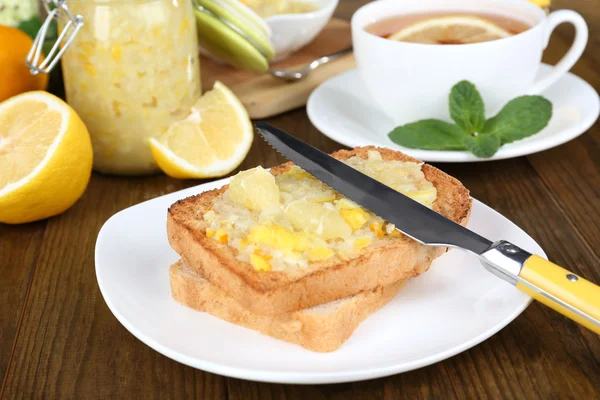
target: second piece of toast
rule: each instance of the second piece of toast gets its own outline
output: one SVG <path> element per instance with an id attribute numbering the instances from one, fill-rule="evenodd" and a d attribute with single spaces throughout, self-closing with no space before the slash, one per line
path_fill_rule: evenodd
<path id="1" fill-rule="evenodd" d="M 171 245 L 194 270 L 247 309 L 260 314 L 271 315 L 292 312 L 329 302 L 380 286 L 384 286 L 419 275 L 429 267 L 431 261 L 443 253 L 444 249 L 424 246 L 404 236 L 388 237 L 367 247 L 356 257 L 343 260 L 339 259 L 311 262 L 309 268 L 272 271 L 266 272 L 257 270 L 249 263 L 238 260 L 235 248 L 207 237 L 207 224 L 202 217 L 212 206 L 216 199 L 228 189 L 224 187 L 176 202 L 169 208 L 167 222 L 168 236 Z M 433 209 L 448 218 L 465 226 L 471 211 L 471 201 L 468 190 L 456 179 L 429 165 L 423 164 L 421 169 L 426 179 L 434 185 L 437 191 L 437 196 L 433 204 Z M 384 161 L 419 162 L 400 152 L 382 148 L 364 147 L 349 151 L 343 150 L 332 154 L 337 159 L 346 160 L 353 156 L 367 159 L 370 150 L 377 150 Z M 292 162 L 271 169 L 271 174 L 276 175 L 284 173 L 292 167 Z"/>
<path id="2" fill-rule="evenodd" d="M 249 328 L 278 339 L 297 344 L 307 349 L 318 352 L 330 352 L 340 347 L 369 315 L 381 308 L 394 298 L 407 281 L 402 281 L 383 287 L 378 288 L 315 307 L 290 313 L 273 316 L 260 315 L 250 312 L 202 277 L 181 260 L 170 267 L 170 282 L 173 298 L 181 304 L 199 311 L 203 311 L 226 321 Z"/>

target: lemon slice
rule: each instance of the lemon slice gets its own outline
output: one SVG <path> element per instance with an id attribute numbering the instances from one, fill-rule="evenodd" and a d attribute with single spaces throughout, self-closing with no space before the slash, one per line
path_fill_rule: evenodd
<path id="1" fill-rule="evenodd" d="M 398 41 L 428 44 L 464 44 L 477 43 L 500 39 L 511 35 L 512 34 L 495 24 L 485 19 L 471 16 L 448 16 L 446 17 L 431 18 L 408 26 L 391 35 L 389 39 Z"/>
<path id="2" fill-rule="evenodd" d="M 236 96 L 224 85 L 217 81 L 212 90 L 206 93 L 196 102 L 187 118 L 172 124 L 164 135 L 157 139 L 151 138 L 149 142 L 155 160 L 161 169 L 169 176 L 183 179 L 216 177 L 225 175 L 232 171 L 243 161 L 249 150 L 253 140 L 253 130 L 251 122 L 245 108 Z"/>
<path id="3" fill-rule="evenodd" d="M 90 178 L 93 157 L 91 143 L 87 129 L 74 110 L 58 98 L 48 93 L 39 91 L 26 93 L 12 98 L 0 104 L 0 222 L 15 224 L 30 222 L 59 214 L 74 204 L 84 191 Z"/>
<path id="4" fill-rule="evenodd" d="M 250 170 L 240 172 L 231 179 L 227 192 L 231 200 L 237 204 L 252 210 L 257 210 L 262 211 L 278 207 L 280 203 L 280 192 L 273 175 L 259 166 Z"/>
<path id="5" fill-rule="evenodd" d="M 542 8 L 546 8 L 550 7 L 551 3 L 551 0 L 528 0 L 532 3 Z"/>

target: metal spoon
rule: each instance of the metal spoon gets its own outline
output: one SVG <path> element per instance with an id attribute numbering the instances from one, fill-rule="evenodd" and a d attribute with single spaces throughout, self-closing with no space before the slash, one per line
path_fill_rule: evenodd
<path id="1" fill-rule="evenodd" d="M 296 70 L 289 70 L 269 69 L 268 73 L 277 78 L 287 81 L 297 81 L 308 77 L 313 70 L 320 66 L 330 62 L 352 52 L 352 47 L 324 56 L 317 59 Z"/>

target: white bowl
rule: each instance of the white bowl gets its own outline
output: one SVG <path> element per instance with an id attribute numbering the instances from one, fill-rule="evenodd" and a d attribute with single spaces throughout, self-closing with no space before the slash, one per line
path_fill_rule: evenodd
<path id="1" fill-rule="evenodd" d="M 283 59 L 310 43 L 323 29 L 331 18 L 338 4 L 338 0 L 299 0 L 308 3 L 313 3 L 317 5 L 317 10 L 312 12 L 295 14 L 282 14 L 269 17 L 265 19 L 272 33 L 271 37 L 275 50 L 275 62 Z"/>

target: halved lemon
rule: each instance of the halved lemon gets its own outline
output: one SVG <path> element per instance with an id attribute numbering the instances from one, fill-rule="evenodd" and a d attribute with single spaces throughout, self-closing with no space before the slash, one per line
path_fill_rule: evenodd
<path id="1" fill-rule="evenodd" d="M 245 159 L 253 140 L 253 128 L 247 112 L 237 97 L 224 85 L 217 81 L 211 91 L 207 92 L 196 102 L 187 118 L 172 124 L 164 135 L 157 139 L 151 138 L 149 142 L 155 161 L 164 172 L 171 177 L 184 179 L 191 178 L 206 178 L 223 176 L 234 170 Z"/>
<path id="2" fill-rule="evenodd" d="M 482 18 L 471 16 L 446 16 L 427 19 L 405 27 L 390 36 L 389 39 L 398 41 L 428 44 L 466 44 L 477 43 L 500 39 L 505 37 L 512 36 L 510 32 L 487 20 Z"/>
<path id="3" fill-rule="evenodd" d="M 0 222 L 13 224 L 29 222 L 46 218 L 63 212 L 76 202 L 85 190 L 91 175 L 93 153 L 90 138 L 86 127 L 73 109 L 57 97 L 42 91 L 36 91 L 18 95 L 0 104 Z"/>

